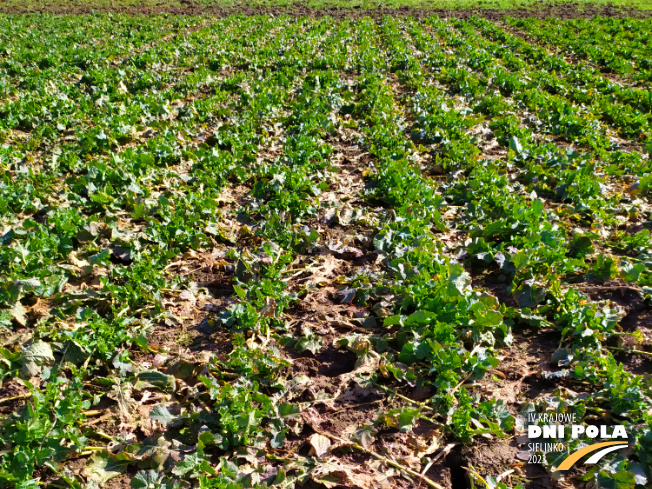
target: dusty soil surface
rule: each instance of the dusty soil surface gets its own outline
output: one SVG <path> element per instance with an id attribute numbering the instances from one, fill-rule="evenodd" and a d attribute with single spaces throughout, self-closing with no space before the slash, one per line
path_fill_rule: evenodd
<path id="1" fill-rule="evenodd" d="M 580 18 L 590 18 L 597 15 L 616 18 L 626 17 L 647 18 L 652 17 L 652 11 L 606 5 L 544 3 L 536 8 L 502 9 L 435 9 L 406 6 L 395 8 L 315 7 L 298 2 L 291 6 L 251 6 L 242 4 L 231 7 L 214 6 L 204 7 L 189 1 L 184 3 L 182 7 L 170 5 L 93 5 L 85 1 L 77 0 L 66 4 L 34 2 L 23 5 L 0 5 L 0 13 L 9 14 L 40 13 L 67 14 L 88 14 L 92 12 L 118 12 L 130 14 L 157 14 L 168 13 L 178 15 L 208 15 L 223 17 L 237 14 L 246 16 L 265 15 L 288 15 L 300 17 L 312 17 L 331 16 L 335 18 L 358 18 L 367 17 L 378 18 L 385 16 L 415 17 L 420 18 L 430 16 L 465 18 L 478 16 L 493 20 L 499 20 L 508 16 L 520 18 L 527 17 L 545 18 L 552 17 L 563 19 Z"/>

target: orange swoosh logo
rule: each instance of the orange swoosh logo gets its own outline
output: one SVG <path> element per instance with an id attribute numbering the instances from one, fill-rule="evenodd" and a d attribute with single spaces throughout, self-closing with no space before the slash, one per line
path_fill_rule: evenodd
<path id="1" fill-rule="evenodd" d="M 573 453 L 566 458 L 557 468 L 557 470 L 569 470 L 579 459 L 588 454 L 598 450 L 602 448 L 619 444 L 623 444 L 627 441 L 614 441 L 610 442 L 605 442 L 593 444 L 585 447 Z"/>

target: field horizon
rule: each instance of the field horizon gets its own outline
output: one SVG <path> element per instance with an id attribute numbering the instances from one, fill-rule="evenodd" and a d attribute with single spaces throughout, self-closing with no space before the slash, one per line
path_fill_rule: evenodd
<path id="1" fill-rule="evenodd" d="M 330 15 L 343 16 L 379 15 L 422 16 L 435 15 L 446 17 L 466 17 L 473 15 L 490 18 L 499 18 L 503 16 L 526 17 L 586 18 L 597 15 L 609 17 L 636 17 L 647 16 L 652 13 L 652 0 L 555 0 L 551 1 L 531 0 L 394 0 L 385 2 L 374 0 L 255 0 L 251 2 L 240 2 L 228 0 L 78 0 L 69 1 L 57 0 L 52 1 L 38 0 L 4 0 L 0 6 L 0 13 L 9 14 L 40 13 L 73 14 L 83 14 L 95 12 L 119 12 L 133 14 L 158 14 L 167 13 L 183 15 L 212 15 L 225 16 L 241 14 L 250 15 L 286 15 L 313 16 Z"/>

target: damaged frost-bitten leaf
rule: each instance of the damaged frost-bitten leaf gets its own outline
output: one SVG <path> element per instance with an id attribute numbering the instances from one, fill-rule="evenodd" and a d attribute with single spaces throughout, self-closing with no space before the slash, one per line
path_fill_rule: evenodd
<path id="1" fill-rule="evenodd" d="M 146 469 L 162 470 L 164 467 L 168 467 L 174 464 L 180 460 L 179 447 L 179 442 L 175 440 L 171 441 L 166 440 L 159 431 L 153 435 L 148 437 L 141 443 L 135 443 L 127 446 L 127 452 L 139 461 L 138 464 L 139 468 Z"/>
<path id="2" fill-rule="evenodd" d="M 316 433 L 311 435 L 308 441 L 311 447 L 310 454 L 319 457 L 327 453 L 330 448 L 332 443 L 329 438 L 320 434 Z"/>
<path id="3" fill-rule="evenodd" d="M 40 374 L 43 367 L 54 363 L 55 359 L 50 345 L 42 341 L 38 341 L 23 350 L 20 361 L 21 365 L 21 375 L 27 378 L 36 376 Z"/>
<path id="4" fill-rule="evenodd" d="M 168 425 L 178 418 L 170 413 L 166 406 L 162 405 L 159 405 L 154 407 L 150 413 L 149 417 L 154 420 L 164 425 Z"/>
<path id="5" fill-rule="evenodd" d="M 143 387 L 152 386 L 160 389 L 166 392 L 173 392 L 176 386 L 175 379 L 172 375 L 168 375 L 155 370 L 144 371 L 137 374 L 138 381 L 135 386 L 136 390 L 141 390 Z"/>
<path id="6" fill-rule="evenodd" d="M 361 489 L 366 489 L 385 488 L 389 486 L 386 483 L 386 475 L 377 469 L 365 470 L 359 465 L 350 465 L 330 458 L 328 461 L 323 461 L 317 464 L 311 474 L 311 478 L 316 482 L 322 484 L 327 488 L 343 487 Z"/>
<path id="7" fill-rule="evenodd" d="M 451 263 L 449 266 L 449 273 L 447 293 L 452 296 L 456 296 L 463 295 L 471 280 L 470 276 L 459 263 Z"/>
<path id="8" fill-rule="evenodd" d="M 21 326 L 25 326 L 27 322 L 26 314 L 27 310 L 18 300 L 10 311 L 13 320 Z"/>
<path id="9" fill-rule="evenodd" d="M 314 334 L 310 328 L 307 327 L 303 329 L 303 337 L 298 341 L 296 345 L 296 349 L 300 352 L 309 351 L 314 355 L 320 350 L 322 346 L 322 342 L 320 338 L 314 335 Z"/>
<path id="10" fill-rule="evenodd" d="M 560 348 L 555 351 L 552 356 L 552 362 L 557 364 L 558 366 L 563 367 L 569 365 L 573 359 L 573 354 L 566 348 Z"/>
<path id="11" fill-rule="evenodd" d="M 356 429 L 355 433 L 351 437 L 351 439 L 361 444 L 366 449 L 373 441 L 375 435 L 377 431 L 371 424 L 368 423 Z"/>
<path id="12" fill-rule="evenodd" d="M 127 455 L 123 454 L 113 455 L 106 452 L 98 452 L 92 455 L 92 456 L 82 472 L 85 477 L 101 486 L 111 479 L 123 473 L 128 465 L 131 461 Z"/>
<path id="13" fill-rule="evenodd" d="M 139 471 L 134 477 L 131 482 L 131 487 L 134 489 L 157 489 L 162 486 L 160 486 L 161 476 L 158 472 L 153 470 L 147 471 Z"/>
<path id="14" fill-rule="evenodd" d="M 129 382 L 128 382 L 116 378 L 112 379 L 113 383 L 110 390 L 107 394 L 108 397 L 116 401 L 117 401 L 119 410 L 120 417 L 124 420 L 130 420 L 132 417 L 132 413 L 136 408 L 138 404 L 132 397 L 133 385 Z"/>

